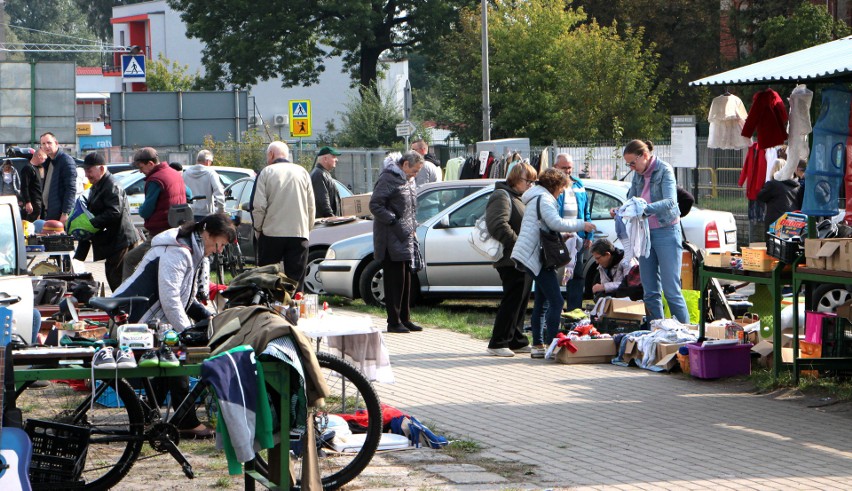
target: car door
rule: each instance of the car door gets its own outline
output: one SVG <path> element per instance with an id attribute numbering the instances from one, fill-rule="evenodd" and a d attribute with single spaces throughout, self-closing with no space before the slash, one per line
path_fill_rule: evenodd
<path id="1" fill-rule="evenodd" d="M 27 263 L 22 224 L 16 198 L 5 196 L 0 198 L 0 230 L 4 230 L 0 237 L 0 306 L 8 307 L 13 313 L 13 329 L 22 336 L 26 342 L 30 342 L 33 323 L 33 309 L 34 303 L 31 277 L 26 275 Z"/>
<path id="2" fill-rule="evenodd" d="M 501 291 L 501 283 L 498 275 L 491 262 L 485 259 L 469 245 L 468 238 L 477 219 L 484 215 L 486 206 L 491 193 L 487 192 L 467 198 L 460 205 L 453 207 L 433 221 L 426 231 L 425 236 L 424 256 L 426 263 L 426 283 L 420 286 L 431 293 L 461 291 L 472 292 Z"/>
<path id="3" fill-rule="evenodd" d="M 599 190 L 586 189 L 590 200 L 590 213 L 592 222 L 596 225 L 595 240 L 603 238 L 615 243 L 617 239 L 614 220 L 610 215 L 610 209 L 622 206 L 623 201 L 612 195 Z"/>

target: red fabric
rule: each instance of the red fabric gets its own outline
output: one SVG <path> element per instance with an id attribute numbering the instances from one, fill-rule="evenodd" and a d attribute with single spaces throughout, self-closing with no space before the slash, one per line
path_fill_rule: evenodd
<path id="1" fill-rule="evenodd" d="M 783 144 L 788 137 L 786 129 L 788 117 L 788 112 L 780 95 L 770 88 L 755 94 L 753 98 L 753 103 L 746 120 L 741 135 L 751 139 L 756 129 L 759 147 L 765 149 Z"/>
<path id="2" fill-rule="evenodd" d="M 226 290 L 228 285 L 224 285 L 215 283 L 210 283 L 209 288 L 209 296 L 210 300 L 215 300 L 218 293 Z"/>
<path id="3" fill-rule="evenodd" d="M 567 348 L 571 353 L 575 353 L 579 350 L 573 343 L 570 338 L 565 335 L 565 334 L 561 332 L 557 334 L 557 346 Z"/>
<path id="4" fill-rule="evenodd" d="M 354 423 L 363 428 L 368 428 L 369 419 L 368 412 L 364 410 L 359 410 L 352 414 L 337 414 L 351 425 Z M 392 419 L 402 416 L 407 416 L 407 414 L 392 406 L 382 403 L 381 403 L 383 427 L 389 425 Z"/>
<path id="5" fill-rule="evenodd" d="M 750 201 L 754 201 L 765 183 L 765 179 L 767 166 L 766 157 L 766 153 L 762 147 L 757 143 L 753 143 L 748 149 L 743 167 L 739 178 L 738 185 L 742 186 L 747 182 L 746 191 L 746 196 Z"/>

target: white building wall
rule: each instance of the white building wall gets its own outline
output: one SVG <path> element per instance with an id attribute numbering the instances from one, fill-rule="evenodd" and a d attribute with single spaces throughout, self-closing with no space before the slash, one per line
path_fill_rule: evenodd
<path id="1" fill-rule="evenodd" d="M 340 57 L 325 59 L 325 71 L 320 75 L 318 84 L 305 87 L 282 88 L 280 79 L 263 81 L 249 88 L 249 95 L 254 101 L 258 112 L 266 123 L 271 124 L 275 114 L 288 114 L 288 100 L 311 100 L 312 118 L 312 137 L 304 140 L 309 141 L 316 139 L 317 135 L 325 131 L 327 121 L 333 121 L 338 131 L 341 126 L 339 113 L 344 111 L 346 103 L 357 96 L 357 91 L 350 87 L 349 73 L 343 73 L 343 63 Z M 113 18 L 148 14 L 150 27 L 148 32 L 151 58 L 156 59 L 159 52 L 169 59 L 189 66 L 189 71 L 204 73 L 200 57 L 204 46 L 199 40 L 186 38 L 186 28 L 178 13 L 170 8 L 164 0 L 153 1 L 113 7 Z M 408 73 L 407 61 L 388 64 L 388 73 L 382 82 L 388 88 L 395 85 L 401 113 L 403 89 Z M 118 45 L 121 41 L 121 31 L 127 31 L 127 24 L 115 24 L 114 29 L 114 42 Z M 271 127 L 277 133 L 280 129 L 280 137 L 289 139 L 288 127 L 279 128 Z M 124 32 L 125 43 L 129 43 L 129 32 Z"/>

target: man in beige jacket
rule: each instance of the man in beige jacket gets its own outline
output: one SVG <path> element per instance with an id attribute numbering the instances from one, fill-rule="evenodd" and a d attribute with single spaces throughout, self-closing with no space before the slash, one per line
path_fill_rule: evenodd
<path id="1" fill-rule="evenodd" d="M 298 291 L 302 290 L 308 255 L 308 238 L 315 219 L 315 200 L 310 175 L 306 169 L 289 161 L 289 148 L 285 142 L 275 141 L 268 146 L 266 155 L 267 165 L 257 177 L 252 198 L 252 216 L 254 229 L 257 237 L 257 261 L 258 267 L 283 261 L 285 275 L 298 282 Z"/>

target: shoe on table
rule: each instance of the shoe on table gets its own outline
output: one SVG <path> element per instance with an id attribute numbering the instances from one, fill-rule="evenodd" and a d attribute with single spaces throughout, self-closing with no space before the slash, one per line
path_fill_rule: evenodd
<path id="1" fill-rule="evenodd" d="M 514 353 L 519 354 L 527 353 L 531 353 L 531 347 L 528 345 L 525 346 L 517 348 L 510 348 Z"/>
<path id="2" fill-rule="evenodd" d="M 113 351 L 112 347 L 103 347 L 95 353 L 92 362 L 92 367 L 98 369 L 116 369 L 116 361 L 113 355 Z"/>
<path id="3" fill-rule="evenodd" d="M 531 348 L 530 354 L 531 352 L 531 358 L 536 358 L 543 359 L 545 355 L 546 349 L 544 345 L 536 345 Z"/>
<path id="4" fill-rule="evenodd" d="M 393 324 L 388 324 L 387 328 L 387 332 L 390 333 L 409 333 L 410 331 L 407 327 L 402 324 L 392 325 Z"/>
<path id="5" fill-rule="evenodd" d="M 402 323 L 404 327 L 406 327 L 409 331 L 414 332 L 418 332 L 423 331 L 423 327 L 420 326 L 415 324 L 414 323 L 409 321 L 410 322 L 404 322 Z"/>
<path id="6" fill-rule="evenodd" d="M 500 357 L 512 357 L 516 354 L 508 348 L 487 348 L 487 352 L 492 355 Z"/>
<path id="7" fill-rule="evenodd" d="M 179 432 L 181 437 L 187 439 L 209 439 L 215 437 L 215 431 L 211 428 L 203 424 L 198 424 L 200 425 L 196 427 L 191 429 L 181 430 Z"/>
<path id="8" fill-rule="evenodd" d="M 172 368 L 179 367 L 180 363 L 177 357 L 169 346 L 163 344 L 159 350 L 159 366 L 162 368 Z"/>
<path id="9" fill-rule="evenodd" d="M 129 347 L 123 347 L 115 351 L 115 360 L 117 368 L 137 368 L 137 363 L 135 357 L 132 351 Z"/>
<path id="10" fill-rule="evenodd" d="M 157 351 L 152 349 L 142 354 L 138 363 L 138 366 L 143 368 L 152 367 L 159 367 L 160 363 L 160 359 Z"/>

